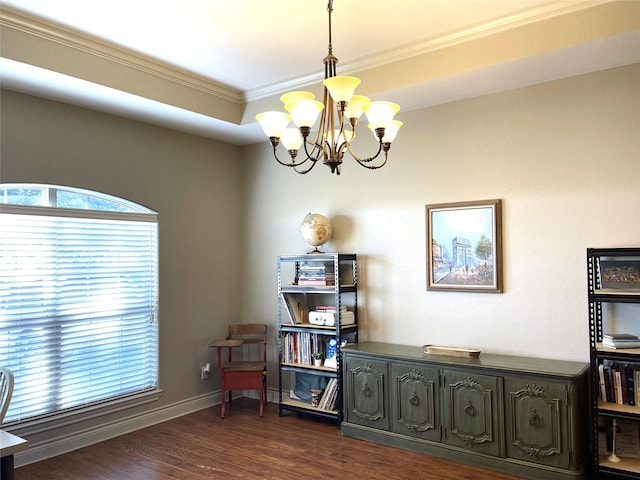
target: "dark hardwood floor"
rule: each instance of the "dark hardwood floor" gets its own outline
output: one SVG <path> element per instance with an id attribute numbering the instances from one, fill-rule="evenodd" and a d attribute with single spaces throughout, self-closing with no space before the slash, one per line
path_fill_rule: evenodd
<path id="1" fill-rule="evenodd" d="M 334 423 L 289 413 L 282 417 L 278 416 L 277 405 L 269 404 L 262 419 L 258 415 L 257 401 L 249 399 L 235 399 L 224 420 L 219 418 L 220 406 L 197 412 L 40 462 L 16 469 L 15 480 L 135 480 L 270 479 L 299 478 L 309 480 L 329 478 L 344 479 L 393 480 L 521 480 L 516 477 L 393 448 L 341 436 Z"/>

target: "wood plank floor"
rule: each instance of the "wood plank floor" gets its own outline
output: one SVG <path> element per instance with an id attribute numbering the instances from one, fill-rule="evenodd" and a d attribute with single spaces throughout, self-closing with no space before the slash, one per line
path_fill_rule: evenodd
<path id="1" fill-rule="evenodd" d="M 312 480 L 325 478 L 383 480 L 521 480 L 516 477 L 393 448 L 341 436 L 334 423 L 289 413 L 282 417 L 278 416 L 277 405 L 269 404 L 262 419 L 258 415 L 257 401 L 243 398 L 234 401 L 224 420 L 219 418 L 219 406 L 197 412 L 100 443 L 17 469 L 14 480 L 157 480 L 176 479 L 183 480 L 226 479 L 233 480 L 298 478 Z"/>

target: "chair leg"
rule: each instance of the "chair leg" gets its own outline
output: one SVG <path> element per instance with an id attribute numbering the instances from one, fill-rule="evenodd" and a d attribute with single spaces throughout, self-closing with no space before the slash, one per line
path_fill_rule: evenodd
<path id="1" fill-rule="evenodd" d="M 259 403 L 260 401 L 259 408 L 259 416 L 262 417 L 263 417 L 264 409 L 264 403 L 265 395 L 264 397 L 264 392 L 261 388 L 260 392 L 260 396 Z"/>
<path id="2" fill-rule="evenodd" d="M 221 396 L 222 401 L 221 404 L 221 418 L 224 419 L 225 415 L 225 393 L 223 389 Z"/>
<path id="3" fill-rule="evenodd" d="M 264 401 L 266 407 L 267 393 L 267 387 L 266 376 L 264 376 L 263 379 L 263 385 Z"/>

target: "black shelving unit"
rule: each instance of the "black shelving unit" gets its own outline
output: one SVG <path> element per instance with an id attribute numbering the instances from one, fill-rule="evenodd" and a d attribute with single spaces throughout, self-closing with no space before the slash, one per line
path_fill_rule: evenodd
<path id="1" fill-rule="evenodd" d="M 591 382 L 591 447 L 593 471 L 593 478 L 604 479 L 640 479 L 640 458 L 622 457 L 620 462 L 611 462 L 607 455 L 602 455 L 599 443 L 604 439 L 601 433 L 602 428 L 611 430 L 611 426 L 614 420 L 626 420 L 640 424 L 640 406 L 602 401 L 599 366 L 605 361 L 620 362 L 628 362 L 640 365 L 640 348 L 618 349 L 607 348 L 602 345 L 604 330 L 608 320 L 606 312 L 607 304 L 638 304 L 638 308 L 634 307 L 629 308 L 627 315 L 634 318 L 625 319 L 632 322 L 634 330 L 614 333 L 630 333 L 640 336 L 640 290 L 624 285 L 619 288 L 604 288 L 609 286 L 603 284 L 601 262 L 610 261 L 640 262 L 640 248 L 587 248 L 587 259 Z M 606 328 L 616 328 L 612 325 Z"/>
<path id="2" fill-rule="evenodd" d="M 339 427 L 343 418 L 343 390 L 341 345 L 345 342 L 350 344 L 358 342 L 358 304 L 357 291 L 358 287 L 357 258 L 355 254 L 317 253 L 309 254 L 279 256 L 277 262 L 278 284 L 278 334 L 277 338 L 279 365 L 278 371 L 279 385 L 279 412 L 281 417 L 286 410 L 336 420 Z M 302 362 L 298 357 L 294 363 L 285 357 L 284 353 L 286 336 L 307 335 L 318 339 L 322 342 L 334 338 L 337 344 L 336 367 L 314 366 L 311 361 Z M 308 400 L 292 398 L 290 392 L 294 389 L 295 375 L 303 375 L 320 377 L 325 381 L 334 378 L 337 386 L 335 408 L 330 410 L 314 407 Z M 283 302 L 282 294 L 303 295 L 312 310 L 318 305 L 331 305 L 336 307 L 334 326 L 313 325 L 307 322 L 300 324 L 291 324 Z M 299 285 L 300 270 L 307 262 L 320 263 L 330 266 L 333 270 L 334 285 Z M 353 315 L 353 323 L 343 324 L 341 309 L 344 305 Z"/>

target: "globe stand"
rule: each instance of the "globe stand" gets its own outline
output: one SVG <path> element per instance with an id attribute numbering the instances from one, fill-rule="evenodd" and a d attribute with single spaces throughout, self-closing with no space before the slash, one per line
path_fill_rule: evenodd
<path id="1" fill-rule="evenodd" d="M 332 227 L 328 218 L 323 215 L 309 213 L 304 218 L 300 226 L 300 232 L 302 239 L 306 246 L 313 249 L 306 253 L 311 255 L 316 254 L 323 254 L 324 252 L 320 251 L 319 248 L 328 242 L 332 236 Z"/>

